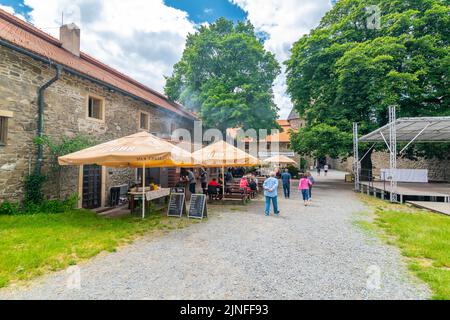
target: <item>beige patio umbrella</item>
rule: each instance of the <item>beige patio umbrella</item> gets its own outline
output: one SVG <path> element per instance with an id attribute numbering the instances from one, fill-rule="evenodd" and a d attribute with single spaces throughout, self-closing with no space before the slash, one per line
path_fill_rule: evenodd
<path id="1" fill-rule="evenodd" d="M 260 160 L 253 156 L 222 140 L 197 151 L 192 154 L 195 162 L 203 166 L 213 168 L 222 168 L 222 174 L 223 182 L 225 182 L 224 171 L 225 167 L 251 167 L 260 165 Z M 225 183 L 223 183 L 223 195 L 225 195 Z"/>
<path id="2" fill-rule="evenodd" d="M 294 160 L 286 156 L 282 155 L 278 155 L 264 160 L 265 163 L 276 164 L 298 164 Z"/>
<path id="3" fill-rule="evenodd" d="M 90 165 L 94 164 L 109 167 L 122 167 L 143 168 L 143 207 L 143 218 L 145 218 L 145 168 L 173 167 L 190 167 L 195 166 L 191 153 L 184 150 L 166 141 L 146 132 L 141 132 L 136 134 L 111 141 L 64 156 L 58 159 L 60 165 Z"/>

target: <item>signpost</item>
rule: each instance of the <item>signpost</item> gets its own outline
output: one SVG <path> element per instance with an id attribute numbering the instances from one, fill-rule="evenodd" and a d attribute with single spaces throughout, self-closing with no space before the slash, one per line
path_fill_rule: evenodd
<path id="1" fill-rule="evenodd" d="M 169 204 L 168 209 L 168 216 L 171 217 L 177 217 L 181 218 L 186 211 L 185 193 L 172 193 L 170 196 Z"/>
<path id="2" fill-rule="evenodd" d="M 188 218 L 197 219 L 202 219 L 206 217 L 207 217 L 207 207 L 206 205 L 207 199 L 206 195 L 202 194 L 195 194 L 191 196 L 191 198 L 190 205 L 188 214 Z"/>

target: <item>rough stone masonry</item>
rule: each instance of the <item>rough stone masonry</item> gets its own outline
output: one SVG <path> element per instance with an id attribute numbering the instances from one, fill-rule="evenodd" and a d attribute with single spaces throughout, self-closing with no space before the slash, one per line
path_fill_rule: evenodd
<path id="1" fill-rule="evenodd" d="M 149 114 L 150 132 L 168 134 L 174 129 L 183 128 L 192 130 L 193 120 L 181 117 L 172 113 L 109 90 L 94 83 L 63 72 L 61 78 L 45 91 L 45 135 L 56 141 L 60 141 L 63 136 L 72 137 L 80 133 L 92 136 L 100 143 L 139 132 L 139 119 L 141 110 Z M 14 113 L 8 121 L 8 140 L 6 146 L 0 146 L 0 202 L 7 200 L 14 202 L 22 200 L 24 193 L 24 178 L 34 167 L 36 160 L 36 147 L 33 141 L 37 131 L 37 89 L 55 75 L 55 69 L 46 64 L 34 60 L 27 56 L 0 45 L 0 109 Z M 80 170 L 76 167 L 62 168 L 60 177 L 50 165 L 48 150 L 44 156 L 43 173 L 49 177 L 44 190 L 47 198 L 63 198 L 78 192 Z M 122 184 L 135 179 L 135 170 L 125 169 L 109 170 L 105 176 L 105 192 L 113 185 Z M 90 95 L 104 99 L 105 121 L 98 121 L 87 117 L 87 100 Z M 104 193 L 103 198 L 108 198 Z"/>

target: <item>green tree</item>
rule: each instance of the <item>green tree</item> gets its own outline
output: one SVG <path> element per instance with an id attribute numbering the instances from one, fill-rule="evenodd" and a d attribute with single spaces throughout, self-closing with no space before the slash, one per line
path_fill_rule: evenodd
<path id="1" fill-rule="evenodd" d="M 196 33 L 188 35 L 186 46 L 181 61 L 175 65 L 173 75 L 167 79 L 165 90 L 170 99 L 180 102 L 200 115 L 206 127 L 217 128 L 223 132 L 228 128 L 240 127 L 246 129 L 278 128 L 275 122 L 278 110 L 273 100 L 273 82 L 280 72 L 280 67 L 273 54 L 265 50 L 262 43 L 256 36 L 254 28 L 249 22 L 240 22 L 236 24 L 223 18 L 208 26 L 202 26 Z"/>
<path id="2" fill-rule="evenodd" d="M 341 0 L 322 20 L 319 26 L 303 37 L 293 46 L 291 58 L 286 62 L 287 67 L 288 91 L 298 112 L 307 119 L 308 127 L 293 137 L 293 146 L 304 153 L 321 154 L 328 149 L 323 146 L 332 146 L 327 154 L 333 156 L 347 156 L 352 152 L 351 143 L 352 122 L 360 122 L 360 133 L 365 134 L 388 122 L 388 105 L 397 105 L 398 117 L 404 117 L 450 115 L 449 98 L 449 80 L 450 60 L 449 47 L 450 25 L 450 12 L 448 1 L 434 0 Z M 368 21 L 372 13 L 368 8 L 374 4 L 380 9 L 381 27 L 377 29 L 372 29 Z M 449 150 L 448 147 L 430 149 L 416 144 L 412 150 L 423 155 L 430 156 L 436 155 L 436 151 Z M 362 166 L 371 168 L 370 155 Z M 344 137 L 345 142 L 335 137 Z"/>
<path id="3" fill-rule="evenodd" d="M 327 156 L 338 157 L 344 154 L 349 147 L 351 147 L 351 140 L 352 142 L 351 134 L 341 131 L 336 127 L 325 124 L 319 124 L 314 126 L 301 128 L 299 132 L 293 133 L 291 140 L 291 143 L 295 151 L 300 154 L 307 154 L 317 158 L 322 158 Z"/>

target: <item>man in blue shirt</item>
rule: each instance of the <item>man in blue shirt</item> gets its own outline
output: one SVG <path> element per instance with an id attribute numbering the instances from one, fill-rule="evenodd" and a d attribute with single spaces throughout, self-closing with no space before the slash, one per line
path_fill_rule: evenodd
<path id="1" fill-rule="evenodd" d="M 278 187 L 279 183 L 278 184 L 278 179 L 275 178 L 275 173 L 271 172 L 269 178 L 265 180 L 264 184 L 263 185 L 264 190 L 264 194 L 266 198 L 266 203 L 265 212 L 266 216 L 270 216 L 270 206 L 271 202 L 273 203 L 274 211 L 275 215 L 279 215 L 279 213 L 277 201 Z"/>
<path id="2" fill-rule="evenodd" d="M 284 195 L 286 199 L 289 199 L 290 197 L 291 181 L 292 177 L 288 169 L 285 169 L 285 172 L 281 175 L 281 179 L 283 184 Z"/>

